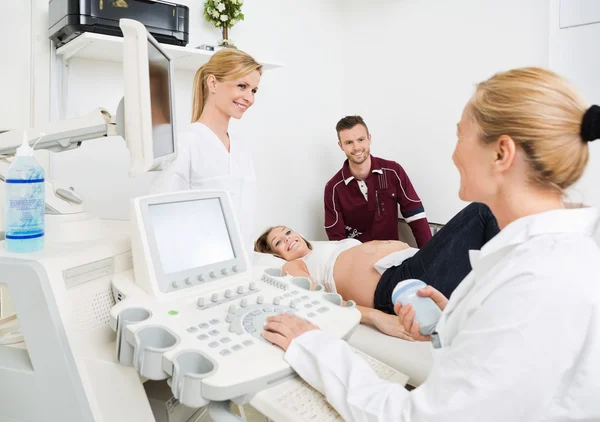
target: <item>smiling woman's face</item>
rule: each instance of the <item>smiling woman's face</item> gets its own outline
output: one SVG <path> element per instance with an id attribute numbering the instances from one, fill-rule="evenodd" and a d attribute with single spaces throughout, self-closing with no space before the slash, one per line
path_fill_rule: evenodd
<path id="1" fill-rule="evenodd" d="M 292 261 L 305 256 L 311 251 L 304 240 L 299 234 L 284 226 L 273 228 L 267 237 L 267 241 L 270 246 L 276 255 L 288 261 Z"/>

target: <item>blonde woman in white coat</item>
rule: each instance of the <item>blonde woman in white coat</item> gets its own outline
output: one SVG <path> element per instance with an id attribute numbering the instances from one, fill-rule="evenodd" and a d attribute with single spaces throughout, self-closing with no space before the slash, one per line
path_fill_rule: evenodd
<path id="1" fill-rule="evenodd" d="M 563 203 L 563 191 L 579 179 L 588 161 L 588 142 L 600 137 L 600 106 L 586 107 L 569 83 L 552 72 L 536 68 L 523 68 L 500 73 L 479 84 L 465 108 L 457 128 L 458 140 L 453 158 L 461 179 L 459 195 L 462 200 L 483 202 L 490 207 L 502 230 L 479 251 L 470 251 L 472 270 L 448 299 L 428 286 L 421 294 L 432 298 L 444 312 L 437 326 L 440 348 L 434 349 L 434 364 L 426 381 L 413 392 L 379 379 L 362 359 L 354 356 L 344 342 L 327 335 L 310 323 L 288 315 L 271 317 L 263 336 L 286 351 L 285 358 L 300 376 L 321 392 L 347 421 L 426 421 L 475 422 L 600 420 L 600 251 L 592 236 L 598 222 L 598 211 L 594 208 L 567 209 Z M 429 340 L 421 336 L 411 308 L 396 306 L 395 310 L 404 327 L 416 340 Z"/>
<path id="2" fill-rule="evenodd" d="M 251 147 L 246 140 L 228 131 L 231 118 L 240 119 L 254 103 L 262 72 L 262 65 L 245 52 L 237 49 L 228 48 L 216 52 L 197 72 L 194 80 L 192 122 L 185 132 L 180 134 L 178 144 L 178 157 L 158 177 L 153 187 L 154 192 L 161 192 L 193 189 L 226 190 L 231 195 L 234 211 L 238 221 L 249 258 L 253 257 L 254 224 L 256 209 L 256 180 Z"/>

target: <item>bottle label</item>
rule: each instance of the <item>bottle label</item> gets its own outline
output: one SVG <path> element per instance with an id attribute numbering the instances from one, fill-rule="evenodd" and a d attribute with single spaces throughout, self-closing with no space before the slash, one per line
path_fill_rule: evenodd
<path id="1" fill-rule="evenodd" d="M 44 233 L 45 193 L 44 179 L 41 178 L 27 180 L 19 179 L 7 179 L 5 188 L 6 200 L 6 239 L 11 240 L 22 240 L 42 237 Z"/>

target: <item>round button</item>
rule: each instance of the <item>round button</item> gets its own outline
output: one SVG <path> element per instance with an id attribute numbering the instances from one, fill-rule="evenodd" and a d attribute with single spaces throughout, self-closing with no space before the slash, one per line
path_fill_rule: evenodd
<path id="1" fill-rule="evenodd" d="M 241 301 L 240 306 L 242 307 L 246 307 L 247 305 L 247 299 L 245 298 L 244 297 Z"/>
<path id="2" fill-rule="evenodd" d="M 238 286 L 237 291 L 238 294 L 243 294 L 244 292 L 244 287 L 242 286 Z"/>
<path id="3" fill-rule="evenodd" d="M 229 306 L 229 308 L 228 312 L 231 313 L 235 313 L 236 311 L 236 305 L 233 304 Z"/>
<path id="4" fill-rule="evenodd" d="M 261 295 L 257 297 L 257 304 L 262 304 L 264 301 L 264 296 Z"/>
<path id="5" fill-rule="evenodd" d="M 172 283 L 172 287 L 174 288 L 178 288 L 178 284 L 177 281 L 173 281 Z"/>
<path id="6" fill-rule="evenodd" d="M 211 301 L 213 302 L 217 302 L 219 299 L 218 293 L 213 293 L 211 297 Z"/>
<path id="7" fill-rule="evenodd" d="M 294 301 L 292 301 L 289 306 L 292 308 L 296 308 L 297 307 L 297 303 Z"/>
<path id="8" fill-rule="evenodd" d="M 215 272 L 213 271 L 212 270 L 209 274 L 211 278 L 215 278 L 216 276 Z"/>
<path id="9" fill-rule="evenodd" d="M 250 282 L 249 285 L 249 289 L 251 290 L 255 290 L 256 288 L 256 283 L 254 282 Z"/>
<path id="10" fill-rule="evenodd" d="M 275 305 L 279 305 L 281 300 L 281 298 L 279 297 L 275 297 L 273 300 L 273 304 Z"/>
<path id="11" fill-rule="evenodd" d="M 226 317 L 226 322 L 231 323 L 233 321 L 234 315 L 232 314 L 228 314 Z"/>
<path id="12" fill-rule="evenodd" d="M 224 295 L 226 298 L 230 298 L 232 296 L 232 292 L 231 289 L 227 289 L 224 294 Z"/>
<path id="13" fill-rule="evenodd" d="M 191 285 L 191 281 L 189 277 L 185 279 L 185 284 L 190 285 Z"/>
<path id="14" fill-rule="evenodd" d="M 236 332 L 236 328 L 232 323 L 229 327 L 229 332 L 235 333 Z"/>
<path id="15" fill-rule="evenodd" d="M 228 269 L 224 268 L 221 270 L 221 273 L 224 275 L 228 275 L 229 271 L 228 273 Z"/>
<path id="16" fill-rule="evenodd" d="M 197 302 L 197 306 L 202 307 L 203 307 L 205 302 L 204 298 L 199 298 Z"/>
<path id="17" fill-rule="evenodd" d="M 204 281 L 203 275 L 201 274 L 197 276 L 197 280 L 201 282 Z"/>
<path id="18" fill-rule="evenodd" d="M 232 267 L 232 271 L 235 273 L 236 273 L 240 270 L 239 269 L 237 265 L 235 265 Z"/>

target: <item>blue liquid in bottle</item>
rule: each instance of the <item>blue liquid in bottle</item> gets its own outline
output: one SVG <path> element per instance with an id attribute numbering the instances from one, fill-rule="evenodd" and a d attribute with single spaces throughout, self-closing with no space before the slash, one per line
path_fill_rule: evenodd
<path id="1" fill-rule="evenodd" d="M 23 145 L 17 149 L 15 159 L 7 171 L 5 184 L 6 207 L 5 229 L 6 233 L 5 245 L 8 251 L 13 252 L 25 253 L 38 251 L 43 249 L 44 245 L 45 184 L 45 175 L 43 167 L 38 163 L 33 154 L 33 149 L 28 145 L 26 135 L 23 141 Z"/>

